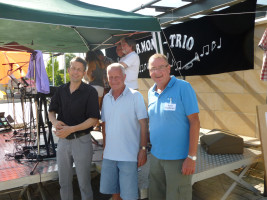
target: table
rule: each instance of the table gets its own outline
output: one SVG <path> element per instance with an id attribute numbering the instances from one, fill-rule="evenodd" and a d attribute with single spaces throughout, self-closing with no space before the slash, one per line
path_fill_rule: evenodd
<path id="1" fill-rule="evenodd" d="M 222 154 L 214 155 L 210 155 L 203 149 L 199 143 L 198 148 L 198 153 L 197 160 L 196 171 L 192 178 L 192 184 L 199 181 L 212 177 L 222 174 L 224 174 L 234 180 L 234 183 L 230 187 L 225 193 L 221 199 L 223 200 L 227 198 L 237 184 L 238 183 L 257 194 L 260 193 L 256 188 L 246 182 L 242 179 L 244 175 L 253 163 L 258 162 L 261 158 L 261 151 L 259 151 L 247 148 L 244 148 L 244 154 L 230 154 L 220 155 Z M 232 171 L 239 168 L 243 168 L 242 172 L 238 176 L 231 172 Z"/>

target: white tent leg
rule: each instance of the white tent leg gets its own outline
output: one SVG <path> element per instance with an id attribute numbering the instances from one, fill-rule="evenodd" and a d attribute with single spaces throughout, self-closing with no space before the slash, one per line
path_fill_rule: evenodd
<path id="1" fill-rule="evenodd" d="M 156 53 L 160 53 L 163 54 L 163 48 L 162 43 L 161 36 L 160 32 L 152 32 L 152 37 L 154 41 L 156 52 Z"/>

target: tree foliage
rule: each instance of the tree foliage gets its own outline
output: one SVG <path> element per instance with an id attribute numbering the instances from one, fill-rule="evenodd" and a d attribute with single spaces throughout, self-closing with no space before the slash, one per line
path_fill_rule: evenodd
<path id="1" fill-rule="evenodd" d="M 55 86 L 59 86 L 63 84 L 64 82 L 64 69 L 59 70 L 59 63 L 56 56 L 55 58 L 54 56 L 54 80 Z M 50 58 L 47 63 L 46 69 L 49 80 L 50 85 L 53 85 L 53 77 L 52 68 L 53 70 L 52 63 L 52 54 L 50 54 Z M 69 67 L 70 60 L 76 56 L 73 54 L 65 54 L 66 72 Z M 69 82 L 69 75 L 70 74 L 66 73 L 66 82 Z"/>

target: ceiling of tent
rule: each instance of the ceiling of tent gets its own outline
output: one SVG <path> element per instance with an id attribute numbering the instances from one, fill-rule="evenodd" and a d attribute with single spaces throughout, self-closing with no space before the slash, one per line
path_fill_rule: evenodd
<path id="1" fill-rule="evenodd" d="M 160 31 L 160 26 L 156 18 L 128 12 L 92 5 L 74 0 L 48 0 L 44 1 L 36 0 L 0 0 L 0 47 L 8 43 L 15 42 L 32 49 L 41 50 L 44 52 L 85 52 L 89 49 L 100 49 L 112 46 L 122 38 L 127 35 L 133 35 L 136 39 L 144 37 L 151 32 Z"/>
<path id="2" fill-rule="evenodd" d="M 84 52 L 89 49 L 99 49 L 111 47 L 122 37 L 130 34 L 134 34 L 134 38 L 138 39 L 149 35 L 151 31 L 160 31 L 159 22 L 162 28 L 181 23 L 215 13 L 220 10 L 244 1 L 243 0 L 153 0 L 128 12 L 96 6 L 81 1 L 91 2 L 87 0 L 78 1 L 74 0 L 48 0 L 44 1 L 36 0 L 0 0 L 0 49 L 5 44 L 15 42 L 32 49 L 38 49 L 47 52 Z M 267 8 L 267 0 L 257 0 L 256 19 L 266 18 Z M 147 16 L 139 14 L 146 14 Z"/>
<path id="3" fill-rule="evenodd" d="M 160 23 L 161 27 L 167 27 L 173 24 L 181 23 L 203 17 L 207 15 L 216 15 L 218 11 L 225 9 L 239 3 L 240 3 L 246 0 L 152 0 L 134 9 L 130 10 L 132 12 L 157 17 Z M 257 0 L 256 11 L 256 20 L 265 19 L 267 22 L 267 0 Z M 81 0 L 87 2 L 90 0 Z"/>

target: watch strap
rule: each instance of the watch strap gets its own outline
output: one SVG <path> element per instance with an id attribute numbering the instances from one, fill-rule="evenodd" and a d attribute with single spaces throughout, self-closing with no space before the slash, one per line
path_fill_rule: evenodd
<path id="1" fill-rule="evenodd" d="M 147 149 L 146 146 L 141 146 L 140 149 L 142 150 L 146 150 Z"/>
<path id="2" fill-rule="evenodd" d="M 188 159 L 189 157 L 190 159 L 195 161 L 197 158 L 198 157 L 194 156 L 188 155 Z"/>

